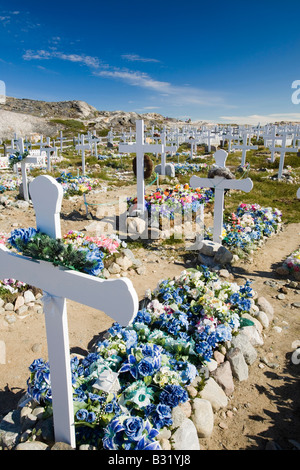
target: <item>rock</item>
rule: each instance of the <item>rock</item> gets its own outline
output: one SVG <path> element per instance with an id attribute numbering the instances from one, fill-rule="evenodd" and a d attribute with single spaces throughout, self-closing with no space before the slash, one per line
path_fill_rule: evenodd
<path id="1" fill-rule="evenodd" d="M 37 352 L 41 350 L 42 348 L 42 344 L 40 343 L 34 343 L 31 348 L 32 352 L 36 353 Z"/>
<path id="2" fill-rule="evenodd" d="M 187 385 L 189 386 L 186 386 L 186 389 L 189 395 L 189 397 L 194 398 L 198 395 L 198 393 L 196 389 L 196 388 L 191 385 Z"/>
<path id="3" fill-rule="evenodd" d="M 293 302 L 292 305 L 293 307 L 300 308 L 300 302 Z"/>
<path id="4" fill-rule="evenodd" d="M 219 276 L 224 278 L 227 279 L 231 278 L 232 276 L 227 269 L 221 269 L 219 272 Z"/>
<path id="5" fill-rule="evenodd" d="M 214 258 L 207 255 L 205 255 L 201 253 L 199 253 L 197 258 L 200 263 L 204 265 L 209 267 L 213 267 L 215 265 Z"/>
<path id="6" fill-rule="evenodd" d="M 251 344 L 255 347 L 256 346 L 260 346 L 264 344 L 264 343 L 263 339 L 261 335 L 257 330 L 255 326 L 248 326 L 241 328 L 241 332 L 246 334 L 246 337 L 247 335 L 249 339 Z"/>
<path id="7" fill-rule="evenodd" d="M 16 318 L 15 315 L 7 315 L 5 316 L 5 320 L 8 324 L 12 324 L 16 322 Z"/>
<path id="8" fill-rule="evenodd" d="M 46 443 L 39 441 L 26 441 L 28 442 L 20 443 L 14 448 L 14 450 L 19 451 L 36 451 L 49 450 L 50 448 Z"/>
<path id="9" fill-rule="evenodd" d="M 79 447 L 79 451 L 90 451 L 97 450 L 97 447 L 94 446 L 89 444 L 81 444 Z"/>
<path id="10" fill-rule="evenodd" d="M 32 291 L 30 290 L 28 290 L 24 292 L 24 303 L 26 304 L 32 302 L 36 301 L 35 300 L 35 297 Z"/>
<path id="11" fill-rule="evenodd" d="M 20 421 L 20 410 L 15 410 L 10 412 L 4 417 L 0 423 L 0 445 L 4 448 L 11 449 L 19 443 L 21 422 Z"/>
<path id="12" fill-rule="evenodd" d="M 9 303 L 6 303 L 4 307 L 5 311 L 14 311 L 14 306 L 11 302 L 7 302 Z"/>
<path id="13" fill-rule="evenodd" d="M 195 425 L 190 419 L 186 418 L 185 419 L 172 435 L 172 450 L 200 450 L 200 448 L 197 431 Z"/>
<path id="14" fill-rule="evenodd" d="M 277 296 L 278 299 L 280 300 L 284 300 L 285 298 L 285 294 L 281 293 L 280 292 Z"/>
<path id="15" fill-rule="evenodd" d="M 123 254 L 133 262 L 135 261 L 135 257 L 133 253 L 129 248 L 125 248 L 123 251 Z"/>
<path id="16" fill-rule="evenodd" d="M 109 273 L 112 274 L 117 274 L 121 272 L 121 268 L 118 263 L 113 262 L 108 268 Z"/>
<path id="17" fill-rule="evenodd" d="M 16 207 L 25 211 L 28 210 L 29 206 L 29 203 L 27 201 L 23 200 L 20 200 L 16 202 Z"/>
<path id="18" fill-rule="evenodd" d="M 61 450 L 66 451 L 71 450 L 75 450 L 72 446 L 63 442 L 56 442 L 51 448 L 51 450 Z"/>
<path id="19" fill-rule="evenodd" d="M 172 449 L 170 441 L 167 439 L 164 438 L 160 440 L 160 444 L 161 450 L 163 450 L 168 451 Z"/>
<path id="20" fill-rule="evenodd" d="M 220 243 L 217 243 L 210 240 L 203 240 L 202 239 L 200 248 L 198 252 L 204 255 L 212 257 L 215 256 L 215 255 L 222 246 Z"/>
<path id="21" fill-rule="evenodd" d="M 32 410 L 32 414 L 39 420 L 40 418 L 41 420 L 45 412 L 45 408 L 41 406 L 38 406 Z"/>
<path id="22" fill-rule="evenodd" d="M 19 309 L 20 307 L 24 305 L 25 301 L 24 302 L 24 297 L 21 295 L 19 295 L 16 299 L 15 301 L 14 308 L 15 311 Z"/>
<path id="23" fill-rule="evenodd" d="M 226 248 L 227 247 L 221 246 L 218 250 L 214 257 L 215 264 L 216 263 L 217 263 L 221 265 L 225 265 L 231 263 L 232 259 L 233 261 L 233 257 L 232 253 Z"/>
<path id="24" fill-rule="evenodd" d="M 146 223 L 144 219 L 137 217 L 128 217 L 126 221 L 128 234 L 131 235 L 138 234 L 142 234 L 146 229 Z"/>
<path id="25" fill-rule="evenodd" d="M 207 368 L 209 372 L 211 372 L 215 370 L 218 366 L 218 364 L 216 360 L 212 359 L 205 364 L 205 365 Z"/>
<path id="26" fill-rule="evenodd" d="M 257 301 L 256 302 L 260 310 L 266 313 L 270 321 L 273 320 L 274 314 L 274 309 L 270 302 L 268 301 L 263 297 L 258 297 Z"/>
<path id="27" fill-rule="evenodd" d="M 228 429 L 228 425 L 224 422 L 222 420 L 219 424 L 219 427 L 222 429 Z"/>
<path id="28" fill-rule="evenodd" d="M 36 432 L 41 432 L 41 437 L 46 441 L 50 441 L 54 442 L 55 440 L 54 435 L 53 416 L 48 417 L 50 418 L 40 420 L 37 422 L 36 427 L 35 426 Z"/>
<path id="29" fill-rule="evenodd" d="M 212 377 L 214 378 L 218 385 L 220 385 L 224 391 L 227 396 L 229 396 L 233 394 L 234 388 L 233 378 L 231 368 L 229 361 L 226 361 L 221 364 L 220 364 L 216 370 L 211 373 Z"/>
<path id="30" fill-rule="evenodd" d="M 179 406 L 177 406 L 172 409 L 172 422 L 171 429 L 175 429 L 181 426 L 181 425 L 184 421 L 187 418 L 185 413 L 181 407 Z"/>
<path id="31" fill-rule="evenodd" d="M 22 425 L 22 432 L 23 432 L 29 429 L 32 429 L 35 425 L 37 421 L 37 417 L 30 412 L 24 418 Z"/>
<path id="32" fill-rule="evenodd" d="M 248 379 L 248 367 L 244 357 L 240 349 L 238 348 L 232 348 L 228 351 L 226 356 L 231 366 L 232 373 L 234 377 L 238 379 L 239 381 L 243 381 Z"/>
<path id="33" fill-rule="evenodd" d="M 146 273 L 146 268 L 143 266 L 141 266 L 136 269 L 137 274 L 142 275 Z"/>
<path id="34" fill-rule="evenodd" d="M 2 308 L 3 307 L 5 303 L 3 299 L 1 297 L 0 300 L 0 308 Z"/>
<path id="35" fill-rule="evenodd" d="M 243 318 L 249 319 L 252 323 L 253 322 L 257 330 L 261 335 L 262 331 L 262 328 L 263 330 L 262 324 L 255 318 L 251 315 L 247 313 L 246 313 L 242 315 L 242 319 Z"/>
<path id="36" fill-rule="evenodd" d="M 28 306 L 24 304 L 25 305 L 23 305 L 19 308 L 16 310 L 16 314 L 20 316 L 21 316 L 28 311 Z"/>
<path id="37" fill-rule="evenodd" d="M 174 165 L 170 163 L 166 163 L 165 166 L 165 176 L 175 177 L 175 167 Z M 154 169 L 154 172 L 160 175 L 162 175 L 162 168 L 161 164 L 157 165 L 156 165 Z"/>
<path id="38" fill-rule="evenodd" d="M 116 259 L 116 263 L 125 271 L 132 266 L 133 262 L 131 259 L 126 256 L 124 256 Z"/>
<path id="39" fill-rule="evenodd" d="M 206 438 L 210 437 L 213 431 L 214 423 L 214 415 L 211 403 L 207 400 L 200 398 L 195 398 L 192 403 L 192 420 L 196 428 L 199 438 Z"/>
<path id="40" fill-rule="evenodd" d="M 184 413 L 187 418 L 191 418 L 190 417 L 192 413 L 192 409 L 190 401 L 187 401 L 178 405 Z"/>
<path id="41" fill-rule="evenodd" d="M 253 345 L 251 343 L 248 336 L 247 335 L 240 332 L 238 335 L 233 337 L 231 343 L 232 347 L 240 349 L 244 357 L 247 364 L 250 365 L 254 363 L 257 358 L 257 352 Z"/>
<path id="42" fill-rule="evenodd" d="M 159 430 L 159 433 L 157 437 L 158 440 L 165 439 L 170 439 L 171 435 L 171 431 L 166 427 L 164 427 Z"/>
<path id="43" fill-rule="evenodd" d="M 257 318 L 260 323 L 261 323 L 263 328 L 266 329 L 269 327 L 269 319 L 266 313 L 262 311 L 259 311 L 256 318 Z"/>
<path id="44" fill-rule="evenodd" d="M 209 377 L 203 389 L 199 394 L 201 398 L 208 400 L 211 404 L 214 411 L 218 411 L 221 408 L 226 407 L 228 403 L 228 399 L 225 393 L 222 389 L 212 377 Z"/>
<path id="45" fill-rule="evenodd" d="M 213 354 L 214 358 L 217 362 L 219 364 L 223 363 L 225 358 L 223 354 L 220 352 L 216 350 Z"/>

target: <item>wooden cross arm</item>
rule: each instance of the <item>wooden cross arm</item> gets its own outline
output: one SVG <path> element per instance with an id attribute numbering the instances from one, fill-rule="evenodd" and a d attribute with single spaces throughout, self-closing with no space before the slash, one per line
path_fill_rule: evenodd
<path id="1" fill-rule="evenodd" d="M 208 178 L 201 178 L 196 176 L 192 176 L 189 183 L 192 188 L 213 188 L 221 190 L 230 189 L 237 190 L 241 190 L 245 192 L 250 192 L 253 187 L 253 183 L 250 178 L 242 179 L 243 180 L 227 179 L 222 177 Z"/>
<path id="2" fill-rule="evenodd" d="M 105 280 L 83 273 L 67 269 L 63 267 L 57 267 L 48 262 L 36 260 L 10 252 L 6 247 L 0 247 L 0 279 L 8 278 L 13 278 L 39 288 L 53 296 L 70 299 L 74 301 L 102 311 L 125 327 L 131 321 L 138 311 L 138 298 L 135 290 L 130 280 L 125 278 L 109 280 Z"/>
<path id="3" fill-rule="evenodd" d="M 162 144 L 144 144 L 141 146 L 136 146 L 136 143 L 132 143 L 128 142 L 130 143 L 119 143 L 119 152 L 124 153 L 136 153 L 137 148 L 142 149 L 143 153 L 163 153 L 165 148 L 166 147 Z"/>

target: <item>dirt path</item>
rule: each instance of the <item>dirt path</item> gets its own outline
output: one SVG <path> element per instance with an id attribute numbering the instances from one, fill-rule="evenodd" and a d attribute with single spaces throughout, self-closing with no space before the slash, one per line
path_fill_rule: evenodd
<path id="1" fill-rule="evenodd" d="M 284 300 L 277 299 L 279 285 L 273 287 L 264 283 L 271 280 L 280 281 L 280 277 L 275 272 L 276 265 L 281 262 L 300 245 L 300 224 L 293 224 L 283 228 L 282 232 L 268 240 L 262 249 L 255 253 L 251 263 L 239 263 L 233 267 L 233 273 L 237 281 L 249 278 L 253 280 L 252 286 L 259 296 L 263 296 L 271 302 L 275 310 L 274 323 L 265 334 L 264 345 L 258 349 L 259 357 L 267 356 L 270 362 L 278 364 L 276 368 L 268 367 L 258 359 L 249 369 L 249 379 L 236 385 L 234 393 L 230 398 L 228 408 L 215 416 L 215 426 L 212 436 L 208 439 L 201 439 L 201 448 L 209 450 L 226 449 L 231 450 L 264 449 L 268 441 L 274 441 L 284 449 L 289 449 L 292 445 L 289 440 L 300 441 L 299 365 L 291 364 L 292 342 L 300 339 L 300 309 L 291 306 L 292 302 L 300 301 L 300 291 L 288 288 Z M 28 367 L 35 358 L 47 358 L 47 351 L 44 319 L 41 314 L 32 314 L 9 325 L 0 317 L 0 339 L 6 343 L 7 363 L 0 365 L 0 418 L 16 406 L 19 399 L 24 393 L 28 376 Z M 98 336 L 111 325 L 112 320 L 99 312 L 68 301 L 68 314 L 70 345 L 72 352 L 83 354 L 88 350 Z M 146 250 L 139 248 L 136 253 L 139 258 L 143 260 L 146 270 L 144 274 L 133 274 L 129 276 L 132 282 L 141 300 L 147 288 L 155 288 L 160 279 L 176 276 L 187 267 L 174 249 L 163 260 L 160 252 Z M 81 230 L 91 222 L 86 220 L 82 197 L 71 201 L 64 200 L 62 214 L 62 232 L 72 229 Z M 35 226 L 34 210 L 30 208 L 26 213 L 19 210 L 6 208 L 0 215 L 0 232 L 10 232 L 17 222 L 20 227 Z M 97 201 L 102 202 L 116 199 L 120 194 L 120 189 L 97 195 Z M 122 189 L 122 195 L 133 193 L 134 187 Z M 274 325 L 281 327 L 281 333 L 273 329 Z"/>

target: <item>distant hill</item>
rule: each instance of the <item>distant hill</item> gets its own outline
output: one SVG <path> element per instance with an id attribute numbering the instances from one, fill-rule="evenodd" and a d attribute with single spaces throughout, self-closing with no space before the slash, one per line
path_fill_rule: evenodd
<path id="1" fill-rule="evenodd" d="M 74 126 L 74 133 L 80 130 L 80 122 L 84 125 L 86 129 L 101 131 L 112 128 L 119 133 L 122 129 L 128 131 L 130 127 L 135 131 L 135 122 L 139 119 L 143 119 L 146 126 L 156 126 L 160 128 L 165 125 L 171 127 L 176 125 L 181 126 L 186 123 L 172 118 L 167 118 L 157 113 L 149 113 L 139 114 L 135 112 L 115 111 L 99 111 L 94 107 L 83 101 L 77 100 L 53 102 L 7 97 L 6 103 L 0 105 L 0 138 L 4 139 L 8 139 L 12 138 L 14 133 L 23 136 L 36 133 L 51 137 L 57 134 L 59 130 L 71 129 Z M 196 125 L 203 124 L 205 122 L 200 122 Z"/>

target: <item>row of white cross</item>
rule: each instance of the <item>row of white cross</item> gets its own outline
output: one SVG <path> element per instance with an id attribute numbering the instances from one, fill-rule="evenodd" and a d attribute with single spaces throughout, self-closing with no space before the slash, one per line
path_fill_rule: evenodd
<path id="1" fill-rule="evenodd" d="M 61 267 L 55 267 L 47 262 L 34 260 L 30 258 L 13 253 L 4 246 L 0 246 L 0 279 L 9 277 L 24 281 L 31 285 L 41 288 L 44 292 L 44 306 L 51 381 L 55 435 L 55 440 L 65 442 L 76 448 L 72 387 L 66 303 L 66 298 L 100 310 L 124 326 L 130 324 L 138 309 L 138 297 L 131 281 L 126 278 L 122 278 L 111 280 L 105 280 Z M 30 185 L 30 192 L 36 215 L 36 228 L 54 238 L 61 238 L 60 214 L 63 192 L 62 187 L 50 176 L 38 176 Z M 223 212 L 224 190 L 229 189 L 236 189 L 247 192 L 251 191 L 253 184 L 249 178 L 242 180 L 228 180 L 222 177 L 210 178 L 200 178 L 193 176 L 190 180 L 191 187 L 215 188 L 214 229 L 214 241 L 220 242 L 223 222 Z M 164 153 L 165 149 L 164 144 L 146 144 L 144 138 L 144 122 L 141 120 L 136 122 L 136 142 L 120 143 L 122 152 L 136 153 L 137 160 L 138 194 L 138 209 L 142 215 L 144 211 L 144 186 L 143 181 L 144 153 Z M 228 153 L 223 150 L 218 150 L 215 154 L 216 165 L 224 168 Z M 300 197 L 300 189 L 296 195 Z"/>

